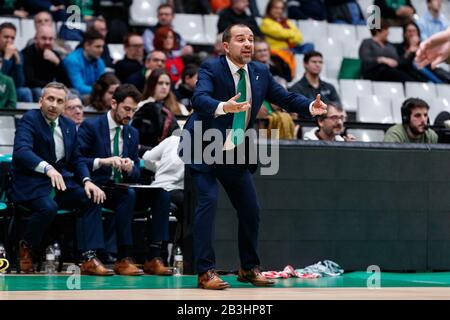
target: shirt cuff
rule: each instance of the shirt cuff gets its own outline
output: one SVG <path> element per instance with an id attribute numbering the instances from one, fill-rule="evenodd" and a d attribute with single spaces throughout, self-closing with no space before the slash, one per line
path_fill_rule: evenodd
<path id="1" fill-rule="evenodd" d="M 45 161 L 41 161 L 38 165 L 34 170 L 37 172 L 44 174 L 45 174 L 45 167 L 50 164 L 49 163 Z"/>
<path id="2" fill-rule="evenodd" d="M 98 170 L 101 166 L 99 162 L 100 160 L 100 158 L 95 158 L 93 162 L 93 166 L 92 171 L 94 171 Z"/>
<path id="3" fill-rule="evenodd" d="M 220 102 L 218 106 L 215 111 L 215 117 L 222 116 L 220 115 L 225 115 L 226 113 L 223 109 L 223 107 L 225 103 L 226 102 Z"/>
<path id="4" fill-rule="evenodd" d="M 312 101 L 309 106 L 309 111 L 312 116 L 312 108 L 315 101 Z"/>
<path id="5" fill-rule="evenodd" d="M 88 181 L 92 181 L 93 180 L 89 177 L 85 177 L 85 179 L 84 177 L 82 181 L 83 183 L 83 184 Z"/>

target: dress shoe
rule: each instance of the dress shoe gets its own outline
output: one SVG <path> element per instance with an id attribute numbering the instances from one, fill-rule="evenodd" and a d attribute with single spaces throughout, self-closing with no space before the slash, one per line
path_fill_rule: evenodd
<path id="1" fill-rule="evenodd" d="M 222 290 L 230 287 L 230 285 L 226 282 L 221 279 L 215 271 L 216 270 L 209 270 L 206 272 L 204 272 L 198 275 L 198 287 L 203 289 L 216 290 Z"/>
<path id="2" fill-rule="evenodd" d="M 250 270 L 244 270 L 241 268 L 238 273 L 238 277 L 237 280 L 241 282 L 247 283 L 249 282 L 255 286 L 272 286 L 276 283 L 274 281 L 265 277 L 257 267 L 254 268 Z"/>
<path id="3" fill-rule="evenodd" d="M 164 264 L 161 258 L 157 257 L 156 257 L 151 260 L 150 261 L 146 260 L 144 266 L 144 271 L 146 274 L 155 275 L 169 276 L 173 275 L 173 270 L 164 266 Z"/>
<path id="4" fill-rule="evenodd" d="M 136 266 L 130 258 L 124 258 L 116 261 L 114 265 L 114 272 L 119 275 L 130 276 L 137 276 L 142 275 L 145 273 L 143 271 Z"/>
<path id="5" fill-rule="evenodd" d="M 28 247 L 27 247 L 24 241 L 21 241 L 19 244 L 20 267 L 20 271 L 24 273 L 34 273 L 33 262 L 31 251 L 32 250 Z"/>
<path id="6" fill-rule="evenodd" d="M 114 275 L 114 271 L 106 268 L 96 257 L 95 257 L 85 262 L 81 265 L 81 274 L 84 275 L 108 276 Z"/>

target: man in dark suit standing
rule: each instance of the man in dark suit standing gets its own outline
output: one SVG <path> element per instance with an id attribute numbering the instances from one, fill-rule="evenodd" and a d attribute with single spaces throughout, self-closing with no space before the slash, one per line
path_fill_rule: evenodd
<path id="1" fill-rule="evenodd" d="M 132 224 L 136 195 L 134 189 L 120 187 L 114 184 L 125 182 L 137 182 L 140 175 L 138 152 L 138 132 L 132 127 L 128 125 L 137 108 L 137 105 L 141 98 L 140 92 L 132 85 L 125 84 L 118 87 L 114 93 L 110 111 L 101 116 L 85 120 L 81 125 L 78 132 L 79 138 L 80 151 L 87 166 L 92 173 L 93 181 L 106 191 L 106 200 L 102 207 L 115 210 L 114 225 L 117 236 L 118 252 L 118 258 L 114 266 L 115 273 L 122 275 L 142 275 L 143 271 L 135 266 L 131 259 L 132 241 Z"/>
<path id="2" fill-rule="evenodd" d="M 264 100 L 282 106 L 290 112 L 295 112 L 305 116 L 314 116 L 326 113 L 326 106 L 320 99 L 320 94 L 312 101 L 300 95 L 288 92 L 275 82 L 266 65 L 252 61 L 253 47 L 253 32 L 245 25 L 238 24 L 228 27 L 223 34 L 223 44 L 226 55 L 206 61 L 200 68 L 197 85 L 192 100 L 194 112 L 187 121 L 185 128 L 192 139 L 183 139 L 180 145 L 180 154 L 184 159 L 187 152 L 196 157 L 193 146 L 198 144 L 194 139 L 209 129 L 217 129 L 222 133 L 224 154 L 228 152 L 235 152 L 243 141 L 239 133 L 253 127 L 256 116 Z M 225 289 L 230 285 L 221 279 L 214 270 L 215 266 L 215 258 L 213 246 L 214 223 L 218 197 L 218 179 L 226 191 L 238 215 L 239 224 L 238 237 L 241 266 L 238 277 L 240 282 L 249 282 L 256 286 L 270 286 L 275 283 L 262 275 L 259 268 L 260 262 L 257 252 L 257 242 L 259 223 L 259 205 L 249 166 L 232 164 L 208 164 L 203 160 L 199 162 L 191 157 L 189 164 L 192 177 L 198 195 L 193 228 L 195 261 L 198 275 L 198 287 L 205 289 Z M 194 133 L 194 125 L 201 123 L 201 132 Z M 231 133 L 226 133 L 231 129 Z"/>
<path id="3" fill-rule="evenodd" d="M 27 226 L 24 237 L 19 246 L 20 264 L 21 271 L 26 273 L 33 272 L 33 259 L 38 251 L 45 232 L 57 214 L 58 209 L 78 209 L 83 216 L 84 223 L 77 224 L 78 244 L 83 253 L 85 260 L 81 267 L 82 274 L 105 275 L 113 275 L 112 270 L 107 270 L 96 257 L 95 250 L 103 247 L 103 239 L 101 215 L 101 204 L 105 199 L 105 193 L 92 182 L 86 165 L 82 160 L 79 152 L 75 122 L 61 115 L 64 109 L 68 90 L 63 84 L 53 82 L 46 85 L 39 100 L 40 110 L 30 110 L 21 119 L 16 130 L 11 173 L 12 177 L 12 188 L 11 193 L 13 202 L 29 208 L 32 214 Z"/>

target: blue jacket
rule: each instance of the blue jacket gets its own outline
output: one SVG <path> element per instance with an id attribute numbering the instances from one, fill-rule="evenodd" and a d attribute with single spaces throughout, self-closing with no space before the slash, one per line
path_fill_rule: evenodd
<path id="1" fill-rule="evenodd" d="M 112 157 L 108 121 L 107 114 L 84 120 L 78 129 L 80 150 L 87 167 L 92 170 L 95 158 L 105 158 Z M 134 161 L 134 167 L 130 175 L 123 171 L 124 182 L 135 182 L 139 179 L 140 173 L 138 151 L 139 139 L 137 130 L 129 125 L 123 126 L 123 148 L 122 157 L 128 157 Z M 101 167 L 92 173 L 92 177 L 95 183 L 101 184 L 105 184 L 109 181 L 112 174 L 112 167 Z"/>
<path id="2" fill-rule="evenodd" d="M 24 87 L 25 85 L 25 79 L 23 65 L 23 58 L 22 54 L 20 54 L 21 58 L 21 63 L 17 65 L 15 58 L 13 57 L 7 60 L 3 60 L 2 66 L 0 71 L 5 75 L 11 77 L 14 81 L 16 88 Z"/>
<path id="3" fill-rule="evenodd" d="M 97 80 L 105 71 L 105 64 L 101 58 L 94 60 L 87 60 L 83 52 L 83 48 L 78 48 L 66 57 L 63 61 L 66 72 L 72 83 L 72 87 L 79 91 L 81 95 L 82 94 L 88 94 L 92 91 L 92 87 Z"/>
<path id="4" fill-rule="evenodd" d="M 40 110 L 36 109 L 26 112 L 18 124 L 15 135 L 11 172 L 12 179 L 11 194 L 13 202 L 19 202 L 30 201 L 50 194 L 52 189 L 50 178 L 44 174 L 36 172 L 35 169 L 41 161 L 45 161 L 52 165 L 63 176 L 67 188 L 74 188 L 78 186 L 85 177 L 89 177 L 89 171 L 82 159 L 78 147 L 76 126 L 73 121 L 63 116 L 59 116 L 59 123 L 63 136 L 65 151 L 65 157 L 56 163 L 55 146 L 50 127 L 44 118 Z"/>
<path id="5" fill-rule="evenodd" d="M 220 130 L 224 141 L 226 136 L 226 130 L 232 128 L 234 114 L 230 113 L 222 116 L 215 117 L 215 112 L 220 102 L 225 102 L 237 94 L 233 78 L 225 56 L 209 59 L 202 64 L 198 75 L 198 81 L 193 95 L 192 102 L 194 111 L 188 119 L 183 129 L 191 136 L 193 142 L 194 124 L 195 121 L 201 121 L 202 125 L 202 136 L 206 129 L 214 128 Z M 252 99 L 251 114 L 247 128 L 253 128 L 256 117 L 263 103 L 264 99 L 283 108 L 290 112 L 294 112 L 304 116 L 310 117 L 309 106 L 313 100 L 308 99 L 301 95 L 288 92 L 274 80 L 268 68 L 264 65 L 258 62 L 253 61 L 248 64 L 249 76 L 251 84 Z M 188 148 L 187 139 L 182 139 L 180 145 L 180 155 L 183 155 L 183 149 Z M 192 166 L 199 170 L 206 171 L 211 168 L 205 164 Z M 191 146 L 191 157 L 194 156 L 193 148 L 194 142 Z"/>

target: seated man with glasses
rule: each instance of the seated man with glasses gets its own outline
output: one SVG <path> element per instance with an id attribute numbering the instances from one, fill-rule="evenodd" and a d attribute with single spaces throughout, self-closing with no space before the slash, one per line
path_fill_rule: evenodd
<path id="1" fill-rule="evenodd" d="M 83 106 L 82 102 L 78 96 L 70 92 L 67 96 L 67 101 L 66 99 L 65 107 L 63 113 L 63 115 L 75 122 L 77 130 L 84 119 L 84 115 Z"/>
<path id="2" fill-rule="evenodd" d="M 351 135 L 343 135 L 345 129 L 344 124 L 347 120 L 346 113 L 340 105 L 336 103 L 328 103 L 328 110 L 327 114 L 320 116 L 316 118 L 316 123 L 319 126 L 304 134 L 303 139 L 306 140 L 312 140 L 335 141 L 353 141 L 357 139 Z"/>

